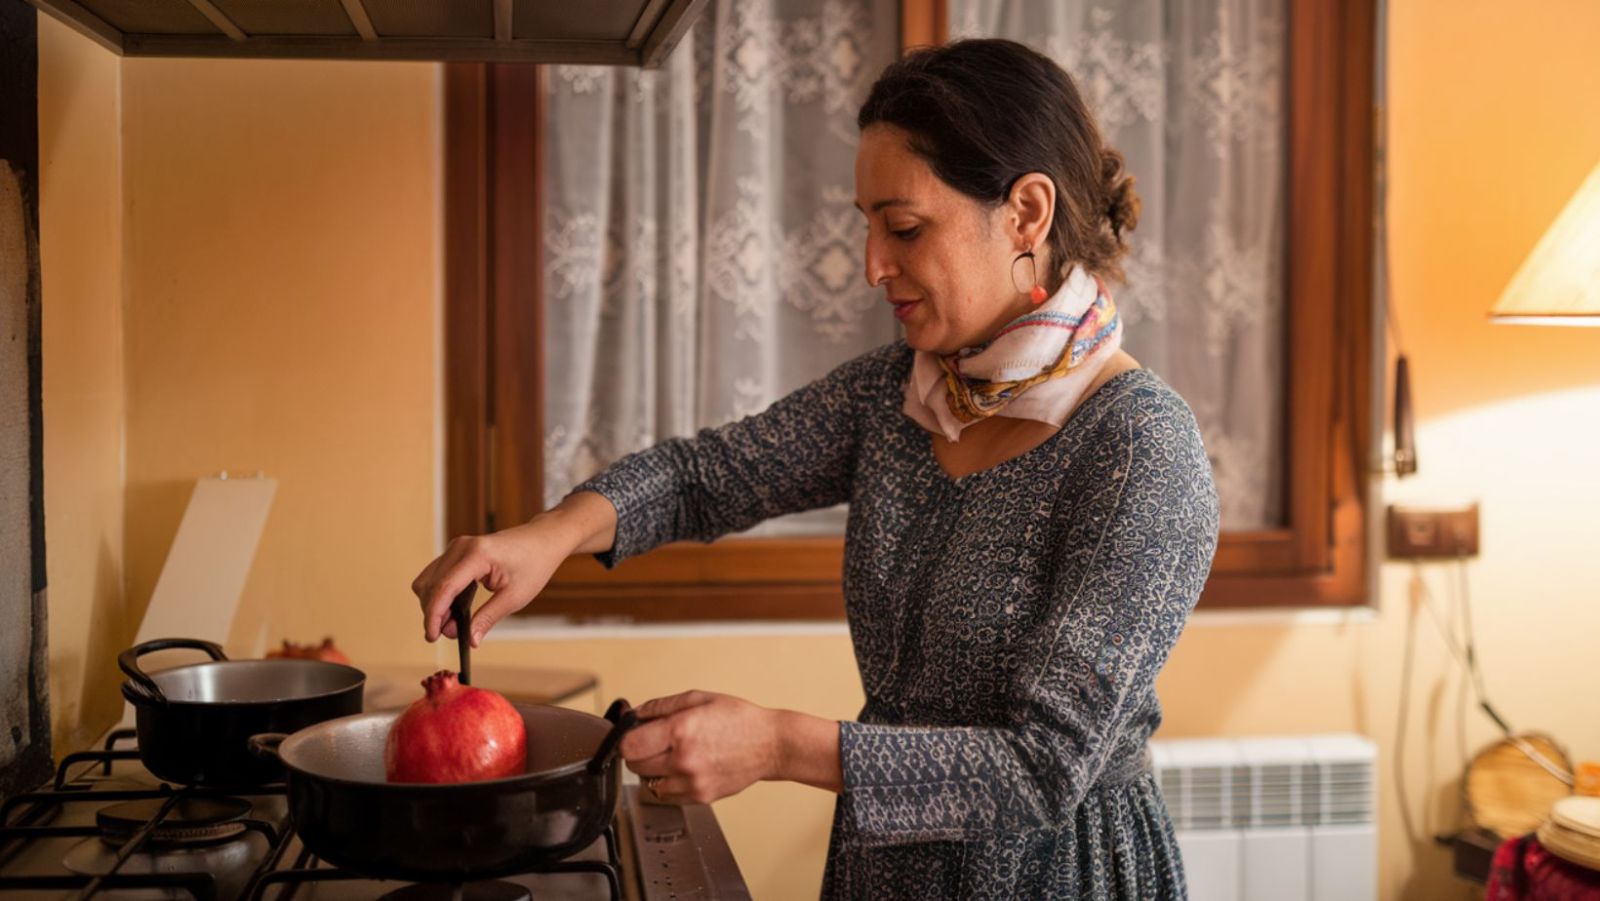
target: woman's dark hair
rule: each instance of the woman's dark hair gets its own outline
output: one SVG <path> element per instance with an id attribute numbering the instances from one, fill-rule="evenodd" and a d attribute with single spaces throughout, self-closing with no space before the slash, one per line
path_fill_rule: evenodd
<path id="1" fill-rule="evenodd" d="M 1035 171 L 1049 176 L 1056 186 L 1055 212 L 1048 242 L 1053 269 L 1046 287 L 1056 288 L 1073 262 L 1106 279 L 1122 280 L 1120 261 L 1128 250 L 1123 235 L 1136 226 L 1140 205 L 1121 153 L 1105 144 L 1071 77 L 1052 60 L 1018 43 L 1000 39 L 969 39 L 915 51 L 887 67 L 873 86 L 858 115 L 858 126 L 887 123 L 909 132 L 911 150 L 926 160 L 940 180 L 991 208 L 1005 202 L 1019 177 Z"/>

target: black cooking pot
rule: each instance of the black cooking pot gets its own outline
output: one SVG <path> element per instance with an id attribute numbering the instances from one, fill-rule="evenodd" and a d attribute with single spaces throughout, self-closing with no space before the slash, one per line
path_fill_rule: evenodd
<path id="1" fill-rule="evenodd" d="M 361 711 L 365 676 L 360 670 L 341 664 L 302 659 L 228 660 L 220 645 L 199 639 L 170 638 L 148 641 L 119 654 L 118 665 L 129 678 L 122 685 L 123 696 L 135 707 L 139 757 L 152 774 L 171 782 L 193 785 L 247 786 L 282 779 L 283 769 L 274 761 L 250 753 L 249 737 L 262 732 L 288 732 Z M 210 662 L 145 673 L 137 660 L 150 652 L 177 648 L 201 650 L 213 658 Z"/>
<path id="2" fill-rule="evenodd" d="M 252 750 L 285 766 L 290 812 L 298 834 L 308 849 L 327 862 L 371 877 L 442 883 L 459 883 L 513 874 L 566 858 L 595 841 L 613 819 L 620 793 L 619 740 L 638 721 L 633 709 L 619 699 L 603 719 L 578 711 L 542 705 L 516 704 L 526 727 L 528 760 L 523 774 L 500 779 L 458 784 L 402 784 L 386 782 L 384 750 L 388 733 L 401 709 L 340 718 L 303 729 L 292 735 L 260 735 L 251 739 Z"/>

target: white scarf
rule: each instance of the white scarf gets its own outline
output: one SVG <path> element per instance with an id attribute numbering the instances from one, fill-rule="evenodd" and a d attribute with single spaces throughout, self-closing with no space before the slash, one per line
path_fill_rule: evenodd
<path id="1" fill-rule="evenodd" d="M 912 373 L 905 387 L 904 412 L 924 428 L 957 443 L 962 430 L 993 415 L 1034 420 L 1061 427 L 1105 365 L 1120 348 L 1122 333 L 1120 317 L 1100 281 L 1075 266 L 1056 293 L 1038 308 L 1011 322 L 989 343 L 945 357 L 926 351 L 916 351 Z M 976 418 L 965 420 L 951 408 L 950 380 L 959 378 L 973 393 L 984 395 L 988 409 Z M 1027 383 L 1013 389 L 997 383 Z"/>

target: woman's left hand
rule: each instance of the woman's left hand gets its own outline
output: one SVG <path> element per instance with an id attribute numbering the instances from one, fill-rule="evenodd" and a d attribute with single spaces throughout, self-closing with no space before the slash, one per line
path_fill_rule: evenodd
<path id="1" fill-rule="evenodd" d="M 692 691 L 646 702 L 637 709 L 643 723 L 625 736 L 619 748 L 628 768 L 642 777 L 645 784 L 662 800 L 708 803 L 737 793 L 757 781 L 778 778 L 781 741 L 778 728 L 779 712 L 730 696 L 700 691 Z"/>

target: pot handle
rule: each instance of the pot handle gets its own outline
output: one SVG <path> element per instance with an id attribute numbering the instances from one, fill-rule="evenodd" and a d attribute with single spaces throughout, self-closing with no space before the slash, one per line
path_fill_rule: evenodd
<path id="1" fill-rule="evenodd" d="M 251 754 L 260 759 L 275 762 L 281 762 L 279 747 L 289 736 L 285 733 L 272 732 L 252 735 L 248 740 L 248 748 Z"/>
<path id="2" fill-rule="evenodd" d="M 188 638 L 164 638 L 147 641 L 123 652 L 118 656 L 118 666 L 130 679 L 134 690 L 149 700 L 159 703 L 166 703 L 167 699 L 152 678 L 140 668 L 137 662 L 138 658 L 157 651 L 172 649 L 191 649 L 204 651 L 215 661 L 224 661 L 228 659 L 220 645 L 210 641 Z"/>
<path id="3" fill-rule="evenodd" d="M 587 765 L 588 773 L 599 774 L 615 754 L 623 736 L 641 722 L 636 710 L 625 700 L 617 698 L 606 712 L 605 719 L 613 723 L 613 727 L 602 741 L 598 749 Z"/>

